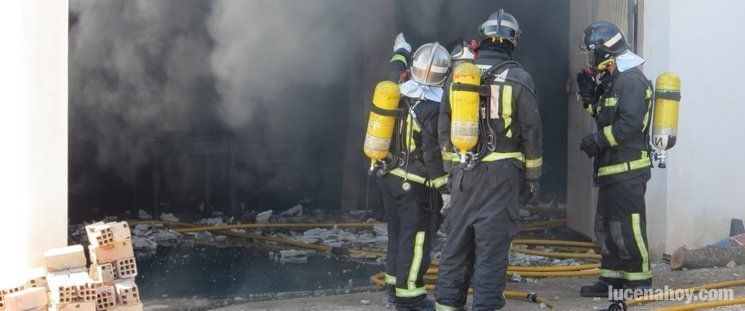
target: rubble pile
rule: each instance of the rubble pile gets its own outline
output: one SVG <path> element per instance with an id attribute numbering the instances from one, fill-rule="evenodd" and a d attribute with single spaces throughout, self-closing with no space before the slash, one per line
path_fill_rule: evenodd
<path id="1" fill-rule="evenodd" d="M 91 263 L 88 267 L 84 248 L 81 244 L 44 251 L 44 267 L 35 268 L 22 280 L 17 281 L 13 284 L 0 287 L 0 310 L 13 311 L 46 310 L 78 310 L 85 311 L 108 310 L 132 311 L 143 310 L 138 288 L 134 280 L 138 272 L 132 244 L 130 228 L 126 222 L 100 222 L 84 227 L 90 244 L 88 248 Z"/>

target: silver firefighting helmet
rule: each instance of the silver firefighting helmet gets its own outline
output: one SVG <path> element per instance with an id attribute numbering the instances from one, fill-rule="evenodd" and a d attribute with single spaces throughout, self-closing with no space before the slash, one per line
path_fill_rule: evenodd
<path id="1" fill-rule="evenodd" d="M 517 47 L 517 42 L 521 32 L 516 18 L 512 15 L 501 9 L 499 11 L 491 14 L 479 27 L 479 33 L 481 41 L 491 38 L 503 38 L 508 41 L 511 42 L 514 47 Z"/>
<path id="2" fill-rule="evenodd" d="M 450 53 L 442 46 L 436 42 L 423 45 L 415 51 L 413 58 L 413 63 L 411 67 L 411 73 L 415 81 L 421 84 L 433 86 L 442 86 L 447 76 L 447 73 L 450 66 Z"/>

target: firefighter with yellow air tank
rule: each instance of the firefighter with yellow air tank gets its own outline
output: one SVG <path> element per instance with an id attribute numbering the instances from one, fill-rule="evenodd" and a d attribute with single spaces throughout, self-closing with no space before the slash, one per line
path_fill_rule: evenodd
<path id="1" fill-rule="evenodd" d="M 453 163 L 451 175 L 451 208 L 445 219 L 450 229 L 441 257 L 435 293 L 436 310 L 463 310 L 470 285 L 473 289 L 473 310 L 500 310 L 507 302 L 502 294 L 505 288 L 511 240 L 519 231 L 519 213 L 520 201 L 530 201 L 538 195 L 538 180 L 541 176 L 542 142 L 542 126 L 532 77 L 511 56 L 517 46 L 520 30 L 516 17 L 501 10 L 490 15 L 479 28 L 481 42 L 473 63 L 465 62 L 452 70 L 452 82 L 447 85 L 440 108 L 439 137 L 443 152 Z"/>
<path id="2" fill-rule="evenodd" d="M 646 228 L 645 199 L 646 185 L 651 176 L 650 170 L 652 163 L 650 156 L 651 148 L 649 144 L 653 102 L 653 86 L 639 68 L 645 61 L 631 51 L 621 30 L 615 24 L 600 21 L 592 24 L 584 31 L 584 43 L 592 69 L 580 72 L 577 76 L 580 97 L 585 108 L 595 119 L 598 131 L 583 138 L 580 149 L 594 159 L 594 184 L 599 187 L 595 225 L 596 238 L 602 249 L 601 274 L 596 284 L 580 288 L 580 295 L 587 297 L 608 297 L 609 289 L 632 289 L 649 288 L 652 283 Z"/>
<path id="3" fill-rule="evenodd" d="M 389 301 L 396 304 L 396 310 L 434 310 L 434 303 L 426 297 L 424 275 L 429 266 L 432 239 L 441 222 L 440 211 L 443 199 L 448 201 L 447 175 L 443 169 L 442 156 L 436 135 L 439 106 L 443 90 L 442 85 L 445 81 L 450 64 L 450 56 L 446 49 L 435 42 L 422 45 L 412 56 L 410 46 L 405 40 L 402 33 L 395 40 L 394 55 L 389 64 L 388 80 L 378 84 L 374 95 L 365 143 L 365 153 L 372 159 L 370 173 L 378 174 L 388 229 L 388 242 L 385 280 L 389 288 Z M 409 68 L 411 73 L 411 79 L 405 78 Z"/>

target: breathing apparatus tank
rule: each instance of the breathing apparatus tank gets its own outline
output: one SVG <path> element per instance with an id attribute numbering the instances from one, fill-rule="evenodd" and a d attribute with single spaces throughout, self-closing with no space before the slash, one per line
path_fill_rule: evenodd
<path id="1" fill-rule="evenodd" d="M 666 72 L 659 75 L 656 81 L 653 128 L 652 129 L 652 139 L 654 146 L 660 151 L 655 153 L 654 158 L 659 161 L 658 168 L 666 168 L 666 151 L 675 145 L 677 137 L 678 114 L 681 95 L 680 80 L 678 76 L 670 72 Z"/>
<path id="2" fill-rule="evenodd" d="M 465 163 L 469 150 L 476 146 L 478 139 L 478 134 L 480 99 L 479 88 L 481 81 L 481 73 L 479 68 L 470 62 L 464 62 L 455 67 L 453 71 L 453 82 L 450 87 L 449 94 L 451 109 L 451 142 L 460 155 L 461 163 Z"/>
<path id="3" fill-rule="evenodd" d="M 395 124 L 395 111 L 398 107 L 400 97 L 400 93 L 398 85 L 389 81 L 382 81 L 376 86 L 373 98 L 373 108 L 370 113 L 364 145 L 364 152 L 371 160 L 371 165 L 370 170 L 373 171 L 377 161 L 384 158 L 388 155 Z"/>

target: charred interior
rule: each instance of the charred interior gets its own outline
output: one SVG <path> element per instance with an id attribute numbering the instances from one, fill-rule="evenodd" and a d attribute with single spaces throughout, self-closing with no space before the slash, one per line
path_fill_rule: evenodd
<path id="1" fill-rule="evenodd" d="M 383 78 L 393 36 L 403 31 L 414 46 L 433 41 L 444 43 L 476 37 L 476 22 L 498 7 L 514 13 L 525 27 L 515 57 L 534 75 L 541 105 L 545 130 L 544 199 L 564 200 L 566 175 L 566 107 L 568 2 L 507 1 L 470 1 L 466 4 L 446 1 L 358 1 L 316 0 L 289 5 L 266 1 L 231 2 L 205 1 L 112 2 L 107 4 L 85 1 L 71 2 L 70 25 L 70 219 L 75 222 L 132 211 L 199 212 L 217 210 L 232 214 L 269 209 L 284 209 L 302 201 L 304 206 L 332 211 L 362 209 L 381 210 L 374 183 L 366 192 L 365 160 L 361 147 L 368 104 L 374 84 Z"/>

